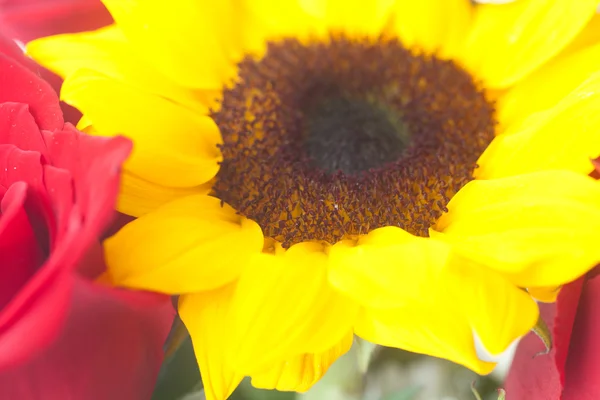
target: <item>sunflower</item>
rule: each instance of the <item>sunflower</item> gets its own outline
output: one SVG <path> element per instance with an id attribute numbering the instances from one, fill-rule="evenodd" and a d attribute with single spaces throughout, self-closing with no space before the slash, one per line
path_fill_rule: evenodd
<path id="1" fill-rule="evenodd" d="M 587 175 L 594 169 L 589 159 L 600 155 L 600 75 L 594 74 L 600 51 L 595 41 L 597 0 L 520 0 L 508 5 L 473 5 L 467 0 L 294 1 L 104 0 L 116 24 L 94 32 L 45 38 L 29 44 L 28 52 L 45 66 L 65 77 L 61 98 L 84 113 L 78 127 L 93 135 L 125 134 L 136 142 L 134 152 L 125 167 L 119 210 L 137 218 L 105 243 L 110 275 L 115 284 L 179 295 L 179 313 L 192 337 L 208 398 L 225 399 L 246 375 L 256 387 L 306 391 L 351 344 L 354 334 L 379 344 L 450 359 L 484 375 L 496 364 L 478 355 L 476 343 L 492 354 L 499 354 L 537 323 L 537 299 L 552 301 L 559 287 L 584 273 L 600 260 L 594 233 L 600 225 L 600 185 Z"/>

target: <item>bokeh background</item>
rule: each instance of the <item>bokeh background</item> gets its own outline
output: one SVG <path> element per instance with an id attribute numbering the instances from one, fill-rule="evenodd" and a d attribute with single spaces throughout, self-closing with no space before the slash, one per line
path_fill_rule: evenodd
<path id="1" fill-rule="evenodd" d="M 482 400 L 496 400 L 512 356 L 512 348 L 504 354 L 498 366 L 492 374 L 482 377 L 463 367 L 442 359 L 416 354 L 396 349 L 379 347 L 374 350 L 368 362 L 365 354 L 371 350 L 363 343 L 354 346 L 350 352 L 335 363 L 323 380 L 318 383 L 308 393 L 300 394 L 254 389 L 248 381 L 244 381 L 232 396 L 231 400 L 477 400 L 470 387 L 474 382 Z M 199 378 L 199 372 L 193 354 L 193 349 L 189 339 L 185 339 L 181 346 L 164 364 L 156 388 L 153 400 L 201 400 L 205 398 Z"/>

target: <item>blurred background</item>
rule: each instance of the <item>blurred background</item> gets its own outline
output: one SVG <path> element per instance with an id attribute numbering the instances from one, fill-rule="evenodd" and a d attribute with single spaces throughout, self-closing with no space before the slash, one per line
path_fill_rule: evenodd
<path id="1" fill-rule="evenodd" d="M 492 374 L 482 377 L 463 367 L 448 361 L 391 348 L 378 347 L 374 350 L 367 342 L 357 342 L 350 352 L 336 362 L 324 378 L 305 394 L 261 390 L 253 388 L 249 381 L 244 381 L 232 396 L 231 400 L 477 400 L 470 387 L 474 383 L 482 400 L 496 400 L 508 367 L 512 358 L 512 350 L 508 351 Z M 205 398 L 199 378 L 199 371 L 193 355 L 193 350 L 189 337 L 165 364 L 162 369 L 153 400 L 201 400 Z"/>

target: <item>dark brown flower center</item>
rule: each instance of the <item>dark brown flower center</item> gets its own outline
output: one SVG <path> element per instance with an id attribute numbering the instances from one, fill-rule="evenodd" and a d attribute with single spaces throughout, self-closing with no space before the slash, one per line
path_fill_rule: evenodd
<path id="1" fill-rule="evenodd" d="M 335 173 L 340 171 L 346 175 L 355 175 L 365 171 L 382 167 L 389 163 L 400 159 L 410 140 L 408 129 L 396 112 L 375 101 L 362 98 L 339 95 L 317 98 L 304 112 L 306 126 L 304 145 L 308 158 L 314 167 L 326 173 Z"/>
<path id="2" fill-rule="evenodd" d="M 361 40 L 333 37 L 327 42 L 317 42 L 305 45 L 293 40 L 271 43 L 265 56 L 259 60 L 249 57 L 239 65 L 239 79 L 235 86 L 224 91 L 221 106 L 213 115 L 221 131 L 224 143 L 221 148 L 224 159 L 213 189 L 217 196 L 260 225 L 266 235 L 288 246 L 302 241 L 317 240 L 332 243 L 344 238 L 351 238 L 382 226 L 398 226 L 416 235 L 426 236 L 428 228 L 439 218 L 450 198 L 471 179 L 476 160 L 494 136 L 494 108 L 474 83 L 470 75 L 450 61 L 412 53 L 394 39 Z"/>

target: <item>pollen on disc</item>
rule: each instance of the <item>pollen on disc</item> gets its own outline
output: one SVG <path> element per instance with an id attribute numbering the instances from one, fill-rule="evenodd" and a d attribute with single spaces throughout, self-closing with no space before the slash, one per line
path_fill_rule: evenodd
<path id="1" fill-rule="evenodd" d="M 263 59 L 248 57 L 239 65 L 238 83 L 224 91 L 219 109 L 213 116 L 223 135 L 222 153 L 224 158 L 213 188 L 216 195 L 262 227 L 265 234 L 286 246 L 305 241 L 321 241 L 333 243 L 345 238 L 352 238 L 383 226 L 398 226 L 416 235 L 426 236 L 428 229 L 443 213 L 449 200 L 472 176 L 476 160 L 494 137 L 494 108 L 469 74 L 452 62 L 412 52 L 395 39 L 352 39 L 334 35 L 328 41 L 303 44 L 293 39 L 270 43 Z"/>

